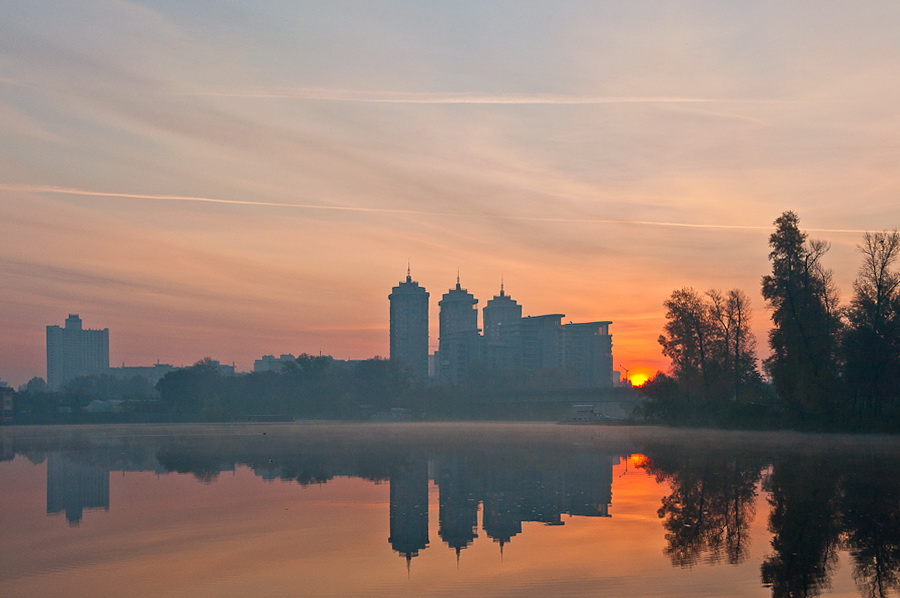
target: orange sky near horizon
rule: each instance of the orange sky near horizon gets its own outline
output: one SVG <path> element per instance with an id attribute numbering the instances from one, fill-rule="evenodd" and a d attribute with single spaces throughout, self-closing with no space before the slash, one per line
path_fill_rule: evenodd
<path id="1" fill-rule="evenodd" d="M 45 373 L 45 327 L 78 312 L 88 328 L 109 328 L 112 365 L 189 364 L 208 356 L 246 371 L 263 354 L 316 352 L 354 360 L 388 354 L 388 295 L 411 263 L 413 277 L 431 292 L 432 346 L 437 342 L 437 300 L 457 279 L 485 305 L 502 281 L 527 314 L 565 313 L 567 321 L 612 320 L 614 366 L 640 378 L 669 367 L 656 342 L 664 321 L 663 301 L 677 288 L 742 289 L 751 297 L 760 355 L 766 355 L 767 315 L 759 290 L 772 223 L 784 210 L 796 210 L 809 234 L 833 244 L 825 260 L 847 301 L 858 266 L 856 248 L 864 231 L 896 228 L 900 222 L 900 167 L 896 159 L 900 94 L 900 5 L 884 0 L 853 6 L 765 1 L 737 7 L 710 0 L 664 1 L 650 5 L 463 1 L 441 6 L 392 0 L 256 7 L 238 1 L 193 8 L 162 0 L 78 0 L 51 11 L 23 4 L 0 22 L 0 323 L 0 379 L 16 386 Z"/>

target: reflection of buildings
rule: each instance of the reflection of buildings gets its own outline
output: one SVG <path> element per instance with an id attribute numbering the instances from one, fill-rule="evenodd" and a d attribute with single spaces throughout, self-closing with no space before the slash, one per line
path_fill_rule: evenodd
<path id="1" fill-rule="evenodd" d="M 619 456 L 593 453 L 556 455 L 548 459 L 516 459 L 488 457 L 482 454 L 460 452 L 432 459 L 434 481 L 439 491 L 438 534 L 442 541 L 458 554 L 478 538 L 478 506 L 483 506 L 482 527 L 486 535 L 502 546 L 522 531 L 523 522 L 538 522 L 550 525 L 564 525 L 563 514 L 593 517 L 608 517 L 611 500 L 612 468 Z M 390 478 L 390 542 L 392 547 L 409 561 L 428 545 L 428 461 L 410 459 L 394 465 Z"/>
<path id="2" fill-rule="evenodd" d="M 563 525 L 562 514 L 608 518 L 611 501 L 612 469 L 619 456 L 591 453 L 564 455 L 547 461 L 485 460 L 476 456 L 461 454 L 435 461 L 435 481 L 440 491 L 440 537 L 458 553 L 477 537 L 476 524 L 478 505 L 483 504 L 482 527 L 487 535 L 502 546 L 521 531 L 523 522 L 539 522 L 551 525 Z"/>
<path id="3" fill-rule="evenodd" d="M 0 462 L 9 461 L 15 458 L 15 454 L 13 436 L 5 434 L 0 434 Z"/>
<path id="4" fill-rule="evenodd" d="M 439 499 L 439 535 L 446 544 L 457 551 L 457 555 L 477 537 L 477 516 L 479 503 L 480 485 L 473 475 L 464 456 L 459 454 L 439 460 L 435 463 L 435 481 L 440 490 Z"/>
<path id="5" fill-rule="evenodd" d="M 612 466 L 619 462 L 617 456 L 590 454 L 575 454 L 568 458 L 568 466 L 564 472 L 563 482 L 565 487 L 563 507 L 564 511 L 571 515 L 594 517 L 609 517 L 609 507 L 612 501 Z"/>
<path id="6" fill-rule="evenodd" d="M 113 453 L 109 449 L 98 452 L 80 452 L 70 455 L 66 453 L 50 452 L 47 458 L 47 514 L 64 513 L 70 526 L 78 526 L 82 519 L 84 510 L 99 509 L 110 510 L 110 492 L 109 481 L 111 472 L 150 471 L 161 473 L 166 471 L 152 453 L 141 450 L 133 450 L 117 447 Z"/>
<path id="7" fill-rule="evenodd" d="M 534 451 L 523 449 L 498 454 L 485 449 L 435 453 L 430 460 L 425 454 L 409 452 L 403 457 L 376 452 L 363 456 L 352 450 L 338 455 L 310 452 L 284 454 L 273 459 L 268 449 L 230 452 L 191 443 L 150 450 L 139 447 L 111 446 L 70 453 L 50 452 L 47 462 L 47 514 L 64 513 L 70 525 L 79 525 L 85 510 L 110 508 L 110 472 L 147 471 L 188 473 L 205 482 L 212 482 L 222 471 L 234 471 L 238 465 L 246 465 L 265 480 L 292 480 L 302 484 L 325 483 L 336 475 L 360 476 L 369 479 L 389 479 L 389 545 L 409 562 L 429 545 L 429 485 L 432 478 L 438 490 L 438 537 L 458 555 L 478 538 L 478 511 L 482 510 L 481 527 L 485 535 L 502 547 L 522 531 L 524 522 L 564 525 L 564 515 L 596 517 L 608 517 L 611 500 L 612 468 L 619 461 L 616 455 L 583 451 Z"/>
<path id="8" fill-rule="evenodd" d="M 53 514 L 64 512 L 70 526 L 76 526 L 80 523 L 84 509 L 109 509 L 109 469 L 96 465 L 78 462 L 60 453 L 51 453 L 48 458 L 47 467 L 47 514 Z"/>
<path id="9" fill-rule="evenodd" d="M 48 384 L 51 390 L 58 390 L 67 382 L 75 377 L 107 373 L 109 366 L 109 329 L 95 330 L 83 329 L 82 322 L 78 314 L 70 314 L 65 322 L 65 327 L 54 325 L 46 326 L 46 341 Z"/>
<path id="10" fill-rule="evenodd" d="M 392 469 L 390 479 L 390 536 L 388 540 L 393 548 L 409 561 L 428 545 L 428 462 L 423 458 L 413 458 L 396 464 Z"/>

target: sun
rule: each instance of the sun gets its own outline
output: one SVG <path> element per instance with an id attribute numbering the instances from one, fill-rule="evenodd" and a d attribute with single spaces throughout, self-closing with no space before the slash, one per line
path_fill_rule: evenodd
<path id="1" fill-rule="evenodd" d="M 630 372 L 628 377 L 631 382 L 633 386 L 639 386 L 643 385 L 646 381 L 650 379 L 650 374 L 640 371 Z"/>

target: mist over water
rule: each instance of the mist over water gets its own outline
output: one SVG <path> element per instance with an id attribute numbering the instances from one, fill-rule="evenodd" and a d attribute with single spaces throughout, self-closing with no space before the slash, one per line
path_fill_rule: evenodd
<path id="1" fill-rule="evenodd" d="M 321 596 L 403 595 L 611 595 L 887 596 L 900 590 L 900 438 L 706 431 L 638 427 L 447 423 L 443 424 L 312 424 L 20 427 L 1 429 L 0 493 L 0 593 L 5 596 L 57 595 L 84 596 L 122 595 L 114 582 L 128 580 L 130 596 L 296 595 Z"/>

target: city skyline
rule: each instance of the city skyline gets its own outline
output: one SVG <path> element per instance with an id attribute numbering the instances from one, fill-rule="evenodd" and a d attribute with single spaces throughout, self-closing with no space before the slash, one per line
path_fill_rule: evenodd
<path id="1" fill-rule="evenodd" d="M 405 368 L 416 384 L 456 385 L 467 381 L 470 362 L 481 362 L 495 372 L 520 368 L 533 374 L 546 368 L 566 370 L 575 377 L 567 381 L 579 387 L 605 387 L 617 385 L 621 372 L 614 372 L 608 321 L 562 324 L 565 314 L 523 315 L 523 307 L 505 291 L 505 284 L 501 281 L 499 293 L 485 303 L 479 319 L 478 299 L 461 286 L 460 277 L 438 303 L 438 339 L 431 339 L 429 331 L 430 292 L 413 279 L 409 264 L 405 280 L 398 283 L 387 298 L 390 306 L 390 353 L 387 357 Z M 153 384 L 164 374 L 177 368 L 168 363 L 115 365 L 110 363 L 109 329 L 85 329 L 79 315 L 70 313 L 62 326 L 46 325 L 46 382 L 50 390 L 59 391 L 75 377 L 96 375 L 143 376 Z M 269 353 L 254 360 L 252 369 L 242 371 L 214 360 L 216 366 L 231 374 L 280 370 L 284 364 L 297 359 L 292 353 L 283 353 L 278 357 Z M 434 371 L 430 372 L 429 362 L 432 358 Z M 300 355 L 313 354 L 301 350 Z M 632 382 L 626 373 L 625 381 Z"/>
<path id="2" fill-rule="evenodd" d="M 389 354 L 389 317 L 383 298 L 409 262 L 419 282 L 436 293 L 461 270 L 466 287 L 484 300 L 494 295 L 502 279 L 532 315 L 561 312 L 573 321 L 615 320 L 615 368 L 646 376 L 669 367 L 656 340 L 664 322 L 663 302 L 675 288 L 743 289 L 752 300 L 753 327 L 763 357 L 770 323 L 760 293 L 773 221 L 786 209 L 799 213 L 802 228 L 833 245 L 825 259 L 846 302 L 860 261 L 855 248 L 863 233 L 900 226 L 900 169 L 895 158 L 900 94 L 900 5 L 886 0 L 855 4 L 766 1 L 743 5 L 678 0 L 649 4 L 462 1 L 443 6 L 389 0 L 257 7 L 231 1 L 193 8 L 164 0 L 118 1 L 81 0 L 52 7 L 22 4 L 0 21 L 0 219 L 0 326 L 0 379 L 16 386 L 44 372 L 44 326 L 76 312 L 90 325 L 110 328 L 110 363 L 187 365 L 207 355 L 247 371 L 260 355 L 307 351 L 354 359 Z M 437 340 L 437 312 L 430 312 L 430 336 Z"/>

